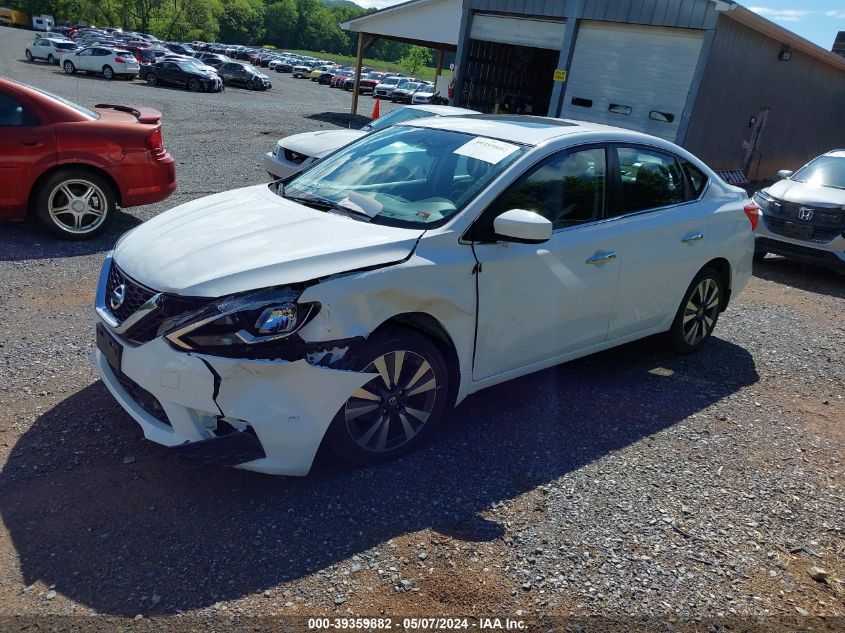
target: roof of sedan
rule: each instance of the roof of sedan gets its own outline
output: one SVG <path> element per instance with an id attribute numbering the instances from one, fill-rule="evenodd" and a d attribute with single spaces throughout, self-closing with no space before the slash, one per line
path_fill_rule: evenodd
<path id="1" fill-rule="evenodd" d="M 405 125 L 436 128 L 469 134 L 479 135 L 527 145 L 538 145 L 549 140 L 577 133 L 594 132 L 605 132 L 624 133 L 629 135 L 636 134 L 628 130 L 594 123 L 537 116 L 513 115 L 472 115 L 419 119 L 403 123 Z"/>

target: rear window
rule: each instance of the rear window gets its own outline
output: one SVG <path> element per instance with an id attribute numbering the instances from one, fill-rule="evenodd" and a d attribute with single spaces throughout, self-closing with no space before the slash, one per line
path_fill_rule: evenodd
<path id="1" fill-rule="evenodd" d="M 61 103 L 68 107 L 69 107 L 76 111 L 93 119 L 99 119 L 100 115 L 97 113 L 47 91 L 24 83 L 29 88 Z"/>
<path id="2" fill-rule="evenodd" d="M 153 51 L 148 49 L 142 49 L 138 51 L 138 53 L 142 58 L 147 59 L 155 59 L 155 55 Z"/>
<path id="3" fill-rule="evenodd" d="M 55 44 L 55 48 L 65 50 L 73 50 L 77 48 L 76 44 L 68 42 L 67 43 L 63 42 L 60 42 Z"/>
<path id="4" fill-rule="evenodd" d="M 134 55 L 130 52 L 126 51 L 120 51 L 116 53 L 117 57 L 134 59 Z"/>

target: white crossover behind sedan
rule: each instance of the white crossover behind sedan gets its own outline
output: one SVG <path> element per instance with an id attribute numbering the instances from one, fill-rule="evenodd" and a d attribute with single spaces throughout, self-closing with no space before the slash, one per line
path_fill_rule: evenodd
<path id="1" fill-rule="evenodd" d="M 146 222 L 124 236 L 104 261 L 96 297 L 96 366 L 106 386 L 151 440 L 196 463 L 230 465 L 269 474 L 306 475 L 323 440 L 342 460 L 370 465 L 400 456 L 425 440 L 450 408 L 481 389 L 579 357 L 661 332 L 676 352 L 693 353 L 709 340 L 719 317 L 750 277 L 759 207 L 688 152 L 656 137 L 610 127 L 539 117 L 471 116 L 418 119 L 375 132 L 333 154 L 286 184 L 271 183 L 225 192 L 189 202 Z"/>
<path id="2" fill-rule="evenodd" d="M 415 119 L 436 116 L 459 116 L 469 114 L 478 114 L 477 111 L 462 108 L 439 105 L 425 105 L 399 108 L 373 121 L 360 130 L 329 130 L 296 134 L 280 139 L 271 151 L 264 156 L 263 166 L 272 179 L 283 179 L 295 175 L 310 165 L 340 148 L 371 133 L 388 127 L 392 125 Z"/>

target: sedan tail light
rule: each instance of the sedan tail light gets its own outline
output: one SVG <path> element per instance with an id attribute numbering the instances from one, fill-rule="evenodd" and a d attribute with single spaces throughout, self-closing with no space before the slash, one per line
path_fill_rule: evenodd
<path id="1" fill-rule="evenodd" d="M 760 213 L 760 209 L 758 205 L 754 202 L 750 202 L 744 206 L 744 211 L 748 219 L 751 224 L 752 231 L 756 231 L 757 226 L 759 221 Z"/>
<path id="2" fill-rule="evenodd" d="M 146 141 L 147 147 L 153 156 L 157 158 L 163 156 L 166 152 L 164 148 L 161 127 L 159 126 L 147 137 Z"/>

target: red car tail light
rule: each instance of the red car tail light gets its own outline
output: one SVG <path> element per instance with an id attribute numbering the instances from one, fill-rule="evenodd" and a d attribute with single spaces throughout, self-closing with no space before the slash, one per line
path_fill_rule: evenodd
<path id="1" fill-rule="evenodd" d="M 146 141 L 147 147 L 150 152 L 155 158 L 159 158 L 165 155 L 166 151 L 164 148 L 161 127 L 159 126 L 147 137 Z"/>
<path id="2" fill-rule="evenodd" d="M 760 213 L 760 209 L 758 205 L 752 202 L 744 206 L 744 211 L 750 222 L 752 231 L 756 231 L 757 226 L 759 221 Z"/>
<path id="3" fill-rule="evenodd" d="M 114 58 L 117 63 L 126 63 L 125 60 L 120 57 L 116 57 Z"/>

